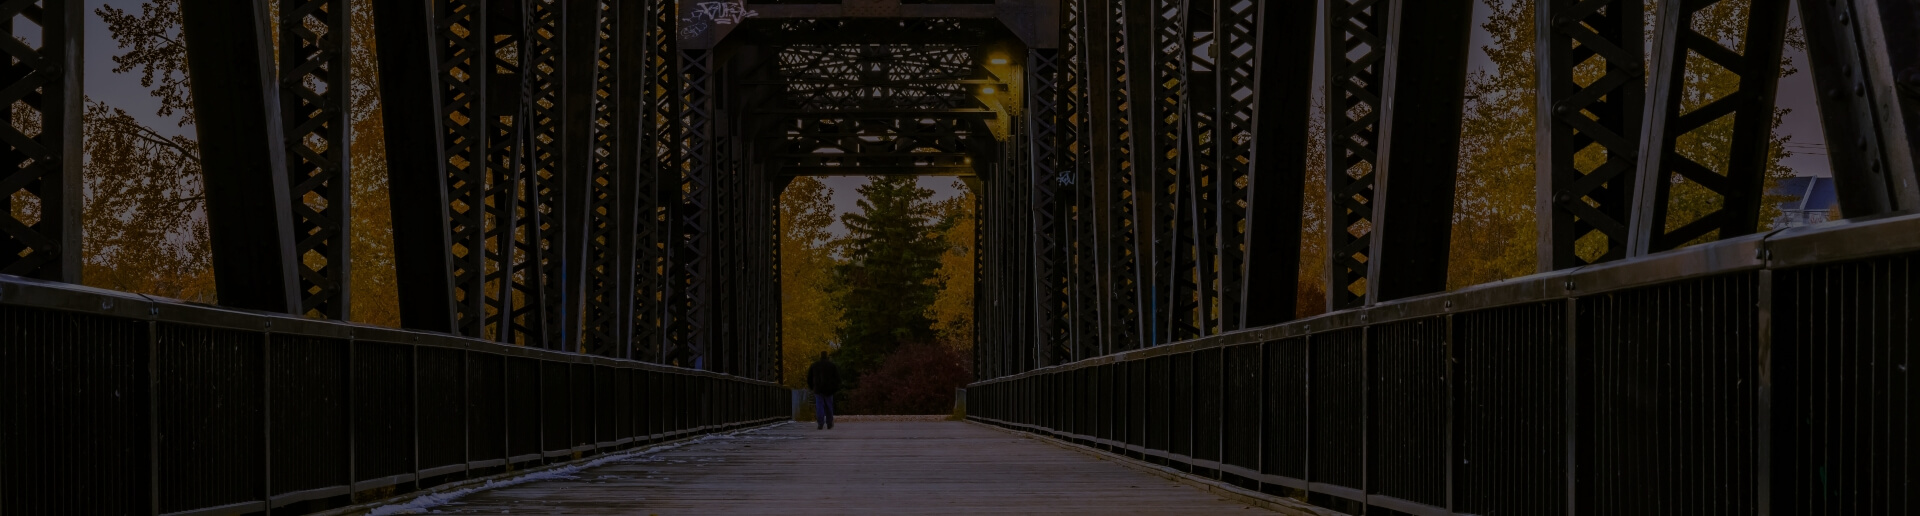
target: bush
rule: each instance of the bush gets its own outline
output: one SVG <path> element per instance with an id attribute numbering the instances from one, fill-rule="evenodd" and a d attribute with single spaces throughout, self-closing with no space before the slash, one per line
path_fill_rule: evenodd
<path id="1" fill-rule="evenodd" d="M 955 390 L 967 384 L 973 378 L 967 358 L 951 347 L 935 344 L 905 344 L 887 356 L 875 370 L 862 376 L 846 397 L 849 401 L 846 413 L 909 415 L 939 415 L 952 413 Z"/>

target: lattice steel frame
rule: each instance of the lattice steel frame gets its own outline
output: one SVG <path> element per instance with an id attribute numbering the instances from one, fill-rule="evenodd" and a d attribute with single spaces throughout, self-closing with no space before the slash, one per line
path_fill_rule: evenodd
<path id="1" fill-rule="evenodd" d="M 1789 3 L 1785 0 L 1725 0 L 1681 2 L 1670 0 L 1660 3 L 1653 54 L 1653 89 L 1643 118 L 1647 124 L 1640 143 L 1641 154 L 1647 157 L 1638 164 L 1635 203 L 1627 255 L 1637 256 L 1676 248 L 1710 235 L 1725 239 L 1757 232 L 1774 116 L 1774 105 Z M 1675 150 L 1678 138 L 1697 131 L 1727 115 L 1735 118 L 1724 174 Z M 1740 77 L 1737 90 L 1682 113 L 1691 56 L 1698 56 Z M 1692 21 L 1701 10 L 1736 1 L 1748 12 L 1743 54 L 1696 32 Z M 1693 220 L 1671 220 L 1669 206 L 1675 184 L 1682 182 L 1694 183 L 1718 201 L 1719 208 Z"/>
<path id="2" fill-rule="evenodd" d="M 1541 272 L 1624 258 L 1626 254 L 1633 188 L 1645 94 L 1645 68 L 1642 53 L 1644 3 L 1631 0 L 1546 0 L 1536 7 L 1536 29 L 1547 45 L 1538 52 L 1539 90 L 1537 94 L 1538 140 L 1538 180 L 1535 204 L 1539 229 L 1538 261 Z M 1577 243 L 1591 234 L 1605 240 L 1604 252 L 1590 260 L 1579 255 Z M 1602 63 L 1598 77 L 1580 77 L 1576 74 L 1594 65 L 1588 63 Z M 1581 163 L 1582 152 L 1597 152 L 1602 160 L 1596 164 Z"/>
<path id="3" fill-rule="evenodd" d="M 1031 49 L 1028 55 L 1027 81 L 1030 160 L 1026 172 L 1030 183 L 1032 200 L 1030 207 L 1033 270 L 1036 280 L 1033 285 L 1038 321 L 1035 343 L 1041 347 L 1038 357 L 1042 366 L 1066 362 L 1073 356 L 1070 319 L 1071 306 L 1068 281 L 1067 243 L 1063 237 L 1066 221 L 1062 216 L 1064 201 L 1059 199 L 1064 175 L 1071 182 L 1071 169 L 1062 167 L 1061 127 L 1065 121 L 1061 116 L 1061 99 L 1067 95 L 1060 66 L 1061 57 L 1058 49 Z"/>
<path id="4" fill-rule="evenodd" d="M 1362 306 L 1367 302 L 1362 285 L 1367 276 L 1371 249 L 1370 231 L 1374 212 L 1374 171 L 1377 164 L 1381 129 L 1379 108 L 1384 87 L 1385 50 L 1391 30 L 1386 24 L 1390 0 L 1330 0 L 1325 8 L 1326 23 L 1324 27 L 1327 74 L 1327 164 L 1329 220 L 1328 310 L 1335 310 Z M 1352 52 L 1365 48 L 1359 55 Z"/>
<path id="5" fill-rule="evenodd" d="M 348 11 L 344 0 L 280 0 L 279 48 L 286 50 L 279 61 L 279 81 L 282 121 L 287 140 L 287 160 L 299 283 L 300 313 L 345 320 L 350 313 L 351 268 L 347 237 L 351 233 L 350 162 L 346 152 L 350 145 L 349 98 L 351 87 L 348 79 L 350 50 Z"/>
<path id="6" fill-rule="evenodd" d="M 82 56 L 79 46 L 84 13 L 82 2 L 70 0 L 12 1 L 0 5 L 0 15 L 13 22 L 3 26 L 7 37 L 16 44 L 6 46 L 3 50 L 14 62 L 8 81 L 0 89 L 0 101 L 8 108 L 9 124 L 0 135 L 7 147 L 5 172 L 0 172 L 0 207 L 6 211 L 0 222 L 0 273 L 73 283 L 80 282 L 81 256 L 81 212 L 82 116 L 84 93 L 81 86 Z M 37 23 L 38 41 L 18 35 L 21 22 Z"/>

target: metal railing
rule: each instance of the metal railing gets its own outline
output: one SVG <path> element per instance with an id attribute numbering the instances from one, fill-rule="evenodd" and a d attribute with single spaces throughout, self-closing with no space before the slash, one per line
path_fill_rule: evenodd
<path id="1" fill-rule="evenodd" d="M 1920 510 L 1914 488 L 1920 443 L 1912 369 L 1920 330 L 1912 325 L 1920 301 L 1920 216 L 1910 215 L 1797 228 L 1340 312 L 1267 327 L 1079 361 L 972 384 L 970 419 L 1025 430 L 1350 513 L 1387 514 L 1909 514 Z"/>
<path id="2" fill-rule="evenodd" d="M 785 387 L 709 372 L 493 343 L 482 340 L 196 305 L 83 287 L 0 275 L 0 464 L 0 514 L 172 514 L 303 513 L 558 461 L 789 418 Z"/>

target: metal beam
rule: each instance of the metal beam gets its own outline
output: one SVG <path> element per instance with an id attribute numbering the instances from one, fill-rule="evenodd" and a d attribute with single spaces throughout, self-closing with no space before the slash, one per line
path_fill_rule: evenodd
<path id="1" fill-rule="evenodd" d="M 1830 164 L 1843 214 L 1849 218 L 1920 209 L 1920 178 L 1916 178 L 1915 156 L 1920 153 L 1920 49 L 1920 36 L 1920 7 L 1910 2 L 1886 0 L 1860 0 L 1838 3 L 1811 1 L 1798 2 L 1807 40 L 1807 51 L 1813 74 Z"/>
<path id="2" fill-rule="evenodd" d="M 1644 158 L 1638 165 L 1628 256 L 1638 256 L 1672 249 L 1710 238 L 1725 239 L 1757 232 L 1767 170 L 1775 101 L 1788 5 L 1788 0 L 1663 0 L 1656 9 L 1657 22 L 1653 53 L 1653 89 L 1643 117 L 1647 125 L 1640 144 Z M 1702 11 L 1732 2 L 1745 13 L 1742 53 L 1696 31 L 1694 21 Z M 1738 77 L 1736 90 L 1682 112 L 1690 76 L 1707 73 L 1729 73 Z M 1681 136 L 1713 129 L 1707 126 L 1730 115 L 1733 119 L 1724 154 L 1689 156 L 1678 151 Z M 1671 204 L 1676 183 L 1688 183 L 1687 194 L 1710 208 L 1690 219 L 1674 218 Z M 1722 70 L 1689 67 L 1690 61 L 1716 66 Z"/>
<path id="3" fill-rule="evenodd" d="M 389 193 L 392 212 L 397 288 L 402 326 L 413 329 L 451 333 L 455 331 L 451 238 L 448 229 L 447 177 L 442 170 L 447 158 L 440 146 L 419 143 L 437 141 L 443 133 L 437 74 L 440 66 L 431 7 L 423 2 L 374 2 L 375 36 L 382 44 L 378 59 L 384 116 Z"/>
<path id="4" fill-rule="evenodd" d="M 1312 83 L 1310 74 L 1281 72 L 1312 67 L 1315 4 L 1308 2 L 1259 4 L 1253 13 L 1240 14 L 1237 18 L 1255 24 L 1251 42 L 1246 34 L 1228 37 L 1225 56 L 1246 45 L 1253 45 L 1243 63 L 1255 63 L 1248 97 L 1251 119 L 1245 143 L 1241 136 L 1230 131 L 1229 138 L 1248 159 L 1243 241 L 1245 248 L 1238 263 L 1222 265 L 1241 268 L 1242 285 L 1237 290 L 1240 312 L 1237 328 L 1253 328 L 1292 320 L 1297 312 L 1297 304 L 1305 186 L 1306 151 Z M 1229 123 L 1245 123 L 1229 118 Z"/>
<path id="5" fill-rule="evenodd" d="M 1536 97 L 1537 182 L 1535 192 L 1538 269 L 1543 272 L 1625 258 L 1634 179 L 1645 98 L 1643 3 L 1639 0 L 1541 0 L 1536 8 L 1538 90 Z M 1583 87 L 1576 79 L 1576 70 L 1596 59 L 1605 64 L 1602 73 Z M 1592 234 L 1605 240 L 1597 255 L 1581 257 L 1577 243 Z M 1597 151 L 1598 163 L 1582 162 L 1580 155 Z"/>
<path id="6" fill-rule="evenodd" d="M 1377 182 L 1367 281 L 1369 302 L 1386 301 L 1446 290 L 1467 61 L 1473 18 L 1472 0 L 1425 0 L 1393 2 L 1388 25 L 1394 34 L 1387 41 L 1378 164 L 1374 175 Z"/>
<path id="7" fill-rule="evenodd" d="M 1361 306 L 1366 303 L 1366 280 L 1372 255 L 1370 234 L 1375 212 L 1375 173 L 1379 149 L 1384 67 L 1383 60 L 1390 33 L 1387 10 L 1393 0 L 1328 0 L 1325 6 L 1324 44 L 1326 73 L 1327 162 L 1329 223 L 1327 309 L 1331 311 Z"/>
<path id="8" fill-rule="evenodd" d="M 0 85 L 0 105 L 5 105 L 9 116 L 3 137 L 8 150 L 4 172 L 0 174 L 0 212 L 0 273 L 68 283 L 81 282 L 82 244 L 81 231 L 84 91 L 82 86 L 84 6 L 77 0 L 42 0 L 39 17 L 18 17 L 0 29 L 14 44 L 0 49 L 12 59 L 14 69 Z"/>
<path id="9" fill-rule="evenodd" d="M 293 217 L 300 303 L 295 312 L 339 320 L 350 317 L 351 274 L 349 244 L 351 232 L 350 161 L 349 83 L 350 27 L 348 8 L 343 0 L 280 0 L 279 48 L 285 52 L 279 60 L 279 97 L 287 146 L 289 195 Z"/>
<path id="10" fill-rule="evenodd" d="M 274 77 L 266 4 L 253 2 L 240 7 L 212 0 L 190 0 L 181 2 L 182 35 L 186 42 L 196 120 L 203 169 L 208 221 L 219 301 L 226 306 L 284 313 L 298 313 L 301 308 L 292 211 L 287 178 L 286 140 L 280 114 L 279 89 Z"/>

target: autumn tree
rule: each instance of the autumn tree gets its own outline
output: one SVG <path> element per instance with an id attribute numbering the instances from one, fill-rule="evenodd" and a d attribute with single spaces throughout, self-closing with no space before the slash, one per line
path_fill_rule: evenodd
<path id="1" fill-rule="evenodd" d="M 828 351 L 842 325 L 841 309 L 834 298 L 834 270 L 838 263 L 833 249 L 834 236 L 828 229 L 833 222 L 832 190 L 815 177 L 797 177 L 781 194 L 779 200 L 780 225 L 781 325 L 782 367 L 785 385 L 797 389 L 806 387 L 805 371 L 821 352 Z"/>
<path id="2" fill-rule="evenodd" d="M 936 336 L 928 312 L 937 294 L 934 278 L 944 247 L 937 238 L 931 190 L 920 188 L 911 176 L 876 176 L 858 190 L 864 196 L 857 204 L 859 212 L 843 214 L 841 219 L 848 232 L 844 242 L 846 262 L 835 268 L 840 293 L 838 299 L 846 321 L 839 333 L 841 346 L 836 355 L 853 377 L 872 369 L 903 343 L 932 343 Z"/>
<path id="3" fill-rule="evenodd" d="M 935 203 L 934 208 L 938 222 L 939 242 L 942 248 L 939 258 L 939 265 L 932 280 L 938 289 L 927 315 L 940 342 L 948 347 L 961 352 L 961 356 L 970 357 L 974 342 L 975 232 L 976 228 L 975 195 L 960 181 L 954 181 L 953 188 L 963 193 Z"/>

